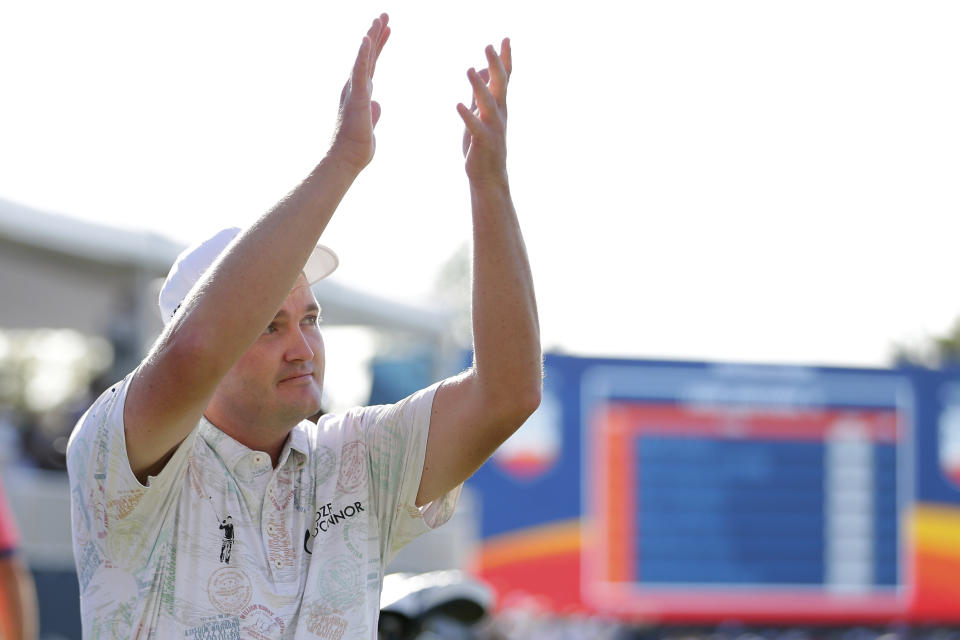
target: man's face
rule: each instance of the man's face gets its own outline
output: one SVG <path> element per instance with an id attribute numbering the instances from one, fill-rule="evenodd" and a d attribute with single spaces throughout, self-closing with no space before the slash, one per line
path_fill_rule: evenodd
<path id="1" fill-rule="evenodd" d="M 208 417 L 222 429 L 227 423 L 255 428 L 291 427 L 304 418 L 316 413 L 320 407 L 324 369 L 324 346 L 319 327 L 320 309 L 305 277 L 301 274 L 274 319 L 221 381 L 208 408 Z"/>

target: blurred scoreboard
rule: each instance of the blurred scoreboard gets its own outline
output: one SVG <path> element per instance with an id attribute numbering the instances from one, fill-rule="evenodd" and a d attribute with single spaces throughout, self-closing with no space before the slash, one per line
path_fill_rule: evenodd
<path id="1" fill-rule="evenodd" d="M 909 623 L 957 624 L 960 616 L 960 370 L 866 369 L 586 358 L 552 354 L 546 357 L 543 402 L 534 414 L 468 482 L 482 504 L 481 539 L 474 570 L 496 589 L 501 607 L 534 605 L 554 611 L 598 613 L 646 623 L 711 625 L 724 622 L 833 625 Z"/>
<path id="2" fill-rule="evenodd" d="M 833 611 L 839 618 L 888 619 L 908 609 L 902 512 L 909 494 L 909 421 L 912 397 L 905 379 L 857 371 L 724 365 L 692 367 L 656 365 L 596 367 L 584 373 L 581 388 L 584 475 L 583 510 L 590 524 L 582 550 L 582 594 L 593 609 L 610 613 L 688 621 L 751 617 L 829 620 Z"/>

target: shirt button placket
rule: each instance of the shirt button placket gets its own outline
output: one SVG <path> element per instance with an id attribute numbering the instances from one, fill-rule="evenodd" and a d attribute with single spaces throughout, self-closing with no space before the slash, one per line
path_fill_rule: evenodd
<path id="1" fill-rule="evenodd" d="M 262 530 L 263 550 L 268 560 L 267 565 L 271 571 L 277 568 L 275 559 L 271 556 L 270 547 L 270 543 L 275 532 L 275 527 L 272 521 L 272 513 L 274 509 L 272 502 L 270 498 L 274 489 L 275 477 L 272 476 L 267 482 L 263 496 L 263 501 L 261 514 L 262 520 Z M 255 460 L 259 463 L 259 458 Z"/>

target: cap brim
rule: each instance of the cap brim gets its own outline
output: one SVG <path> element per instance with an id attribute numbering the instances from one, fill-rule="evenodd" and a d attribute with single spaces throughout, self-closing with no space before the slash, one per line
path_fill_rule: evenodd
<path id="1" fill-rule="evenodd" d="M 326 246 L 318 244 L 313 250 L 304 267 L 303 272 L 306 277 L 309 284 L 313 284 L 329 276 L 338 266 L 339 262 L 338 258 L 334 252 Z"/>

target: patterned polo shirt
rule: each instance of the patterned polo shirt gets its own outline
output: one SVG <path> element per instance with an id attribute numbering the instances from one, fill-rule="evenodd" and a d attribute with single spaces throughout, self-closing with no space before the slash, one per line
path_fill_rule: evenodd
<path id="1" fill-rule="evenodd" d="M 376 637 L 380 591 L 385 565 L 397 550 L 414 537 L 450 519 L 461 487 L 424 507 L 415 508 L 436 384 L 393 405 L 364 407 L 321 418 L 317 425 L 304 420 L 291 431 L 275 469 L 268 454 L 246 448 L 203 418 L 157 476 L 150 476 L 145 487 L 133 475 L 127 458 L 122 416 L 130 376 L 104 393 L 81 418 L 70 439 L 67 455 L 71 489 L 74 552 L 80 587 L 84 638 L 168 638 L 369 640 Z"/>

